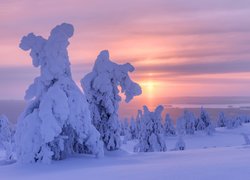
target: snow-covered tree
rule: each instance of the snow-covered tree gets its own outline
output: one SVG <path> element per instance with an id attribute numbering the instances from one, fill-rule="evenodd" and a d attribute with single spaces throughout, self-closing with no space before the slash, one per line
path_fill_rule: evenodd
<path id="1" fill-rule="evenodd" d="M 242 123 L 249 123 L 250 121 L 250 116 L 249 116 L 245 114 L 243 114 L 239 115 L 240 118 Z"/>
<path id="2" fill-rule="evenodd" d="M 186 145 L 183 139 L 183 138 L 181 134 L 178 138 L 177 143 L 176 141 L 175 149 L 178 150 L 185 150 L 186 146 Z"/>
<path id="3" fill-rule="evenodd" d="M 26 92 L 25 99 L 30 102 L 18 121 L 16 134 L 17 156 L 19 161 L 24 162 L 40 162 L 49 163 L 53 160 L 63 159 L 68 155 L 75 153 L 86 153 L 98 156 L 103 156 L 103 144 L 100 140 L 100 135 L 91 123 L 90 114 L 86 98 L 72 79 L 67 49 L 69 43 L 68 39 L 73 35 L 74 29 L 72 25 L 64 23 L 57 26 L 52 30 L 48 39 L 35 35 L 31 33 L 23 37 L 20 44 L 20 48 L 26 51 L 30 51 L 34 67 L 40 67 L 40 74 Z"/>
<path id="4" fill-rule="evenodd" d="M 197 118 L 196 121 L 195 125 L 195 129 L 198 131 L 201 131 L 205 129 L 206 127 L 205 128 L 205 123 L 199 118 Z"/>
<path id="5" fill-rule="evenodd" d="M 238 115 L 235 117 L 234 126 L 236 128 L 240 126 L 242 126 L 243 120 L 241 115 Z"/>
<path id="6" fill-rule="evenodd" d="M 175 136 L 176 134 L 176 130 L 173 124 L 173 120 L 171 119 L 170 114 L 166 114 L 165 118 L 164 127 L 164 131 L 166 136 Z"/>
<path id="7" fill-rule="evenodd" d="M 242 125 L 242 121 L 243 121 L 240 115 L 237 115 L 239 116 L 229 118 L 226 122 L 226 126 L 228 129 L 237 128 Z"/>
<path id="8" fill-rule="evenodd" d="M 242 132 L 243 139 L 244 137 L 245 145 L 250 145 L 250 140 L 247 134 L 243 133 Z"/>
<path id="9" fill-rule="evenodd" d="M 179 136 L 182 136 L 186 134 L 186 122 L 183 116 L 182 116 L 178 118 L 176 122 L 176 131 Z"/>
<path id="10" fill-rule="evenodd" d="M 138 110 L 136 118 L 136 122 L 137 134 L 137 139 L 139 139 L 140 134 L 141 130 L 142 122 L 141 124 L 142 115 L 142 111 L 140 110 Z"/>
<path id="11" fill-rule="evenodd" d="M 219 115 L 217 123 L 218 127 L 225 127 L 227 123 L 227 120 L 225 116 L 224 112 L 220 112 Z"/>
<path id="12" fill-rule="evenodd" d="M 215 130 L 214 126 L 207 111 L 202 107 L 201 109 L 200 116 L 197 120 L 196 125 L 196 129 L 199 130 L 203 130 L 209 135 L 213 134 L 213 133 Z"/>
<path id="13" fill-rule="evenodd" d="M 119 120 L 120 136 L 124 136 L 125 134 L 124 121 L 123 120 Z"/>
<path id="14" fill-rule="evenodd" d="M 138 132 L 136 124 L 135 119 L 132 117 L 130 121 L 130 127 L 131 139 L 135 139 L 138 138 Z"/>
<path id="15" fill-rule="evenodd" d="M 0 147 L 2 146 L 4 149 L 6 153 L 6 160 L 12 160 L 13 158 L 13 149 L 14 145 L 13 132 L 11 125 L 11 124 L 8 119 L 5 115 L 0 115 Z"/>
<path id="16" fill-rule="evenodd" d="M 194 134 L 195 128 L 195 118 L 194 114 L 186 109 L 185 108 L 183 118 L 185 122 L 185 128 L 186 134 Z"/>
<path id="17" fill-rule="evenodd" d="M 103 50 L 98 56 L 94 66 L 92 72 L 86 75 L 81 81 L 82 86 L 86 94 L 88 101 L 90 105 L 91 116 L 93 123 L 100 133 L 103 141 L 107 150 L 115 150 L 119 148 L 121 143 L 120 137 L 118 117 L 118 109 L 121 98 L 119 95 L 119 91 L 118 86 L 122 87 L 121 88 L 121 92 L 124 93 L 126 98 L 125 101 L 128 102 L 133 99 L 133 97 L 141 94 L 141 89 L 139 85 L 131 80 L 128 73 L 134 71 L 134 67 L 129 63 L 121 65 L 117 64 L 113 62 L 109 59 L 109 53 L 107 50 Z"/>
<path id="18" fill-rule="evenodd" d="M 124 123 L 124 138 L 123 143 L 126 144 L 127 142 L 128 141 L 132 139 L 132 136 L 130 130 L 130 126 L 127 118 L 125 119 L 123 125 Z"/>
<path id="19" fill-rule="evenodd" d="M 162 151 L 166 151 L 166 147 L 164 135 L 164 129 L 162 123 L 161 124 L 162 118 L 163 106 L 158 106 L 155 110 L 154 112 L 150 112 L 146 106 L 143 107 L 144 111 L 141 121 L 141 129 L 139 139 L 139 143 L 135 146 L 134 151 L 139 152 L 145 152 Z"/>

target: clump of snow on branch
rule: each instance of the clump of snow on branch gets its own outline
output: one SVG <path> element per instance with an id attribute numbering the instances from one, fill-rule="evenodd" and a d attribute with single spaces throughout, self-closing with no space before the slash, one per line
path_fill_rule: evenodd
<path id="1" fill-rule="evenodd" d="M 42 162 L 49 163 L 53 160 L 57 160 L 62 159 L 73 153 L 87 153 L 99 156 L 103 156 L 103 150 L 102 143 L 99 139 L 100 135 L 91 123 L 90 114 L 87 102 L 85 97 L 72 79 L 67 49 L 69 43 L 68 39 L 73 36 L 74 29 L 72 25 L 64 23 L 57 26 L 52 30 L 48 39 L 35 35 L 31 33 L 23 37 L 20 44 L 20 48 L 26 51 L 30 51 L 30 56 L 32 57 L 33 67 L 40 67 L 40 76 L 37 77 L 26 92 L 25 99 L 30 102 L 22 114 L 18 122 L 16 135 L 17 155 L 18 160 L 22 162 Z"/>
<path id="2" fill-rule="evenodd" d="M 100 133 L 103 141 L 107 150 L 115 150 L 120 148 L 121 142 L 120 138 L 118 114 L 119 102 L 121 101 L 121 97 L 119 95 L 119 91 L 118 86 L 122 87 L 121 88 L 121 92 L 124 93 L 126 98 L 125 101 L 128 102 L 133 99 L 133 97 L 141 94 L 141 89 L 139 85 L 131 80 L 128 73 L 134 71 L 134 67 L 129 63 L 121 65 L 115 63 L 110 60 L 108 51 L 104 49 L 98 56 L 92 71 L 83 78 L 81 82 L 83 88 L 86 94 L 88 101 L 90 105 L 91 116 L 93 123 Z"/>
<path id="3" fill-rule="evenodd" d="M 147 152 L 162 151 L 166 151 L 166 147 L 164 133 L 164 129 L 162 123 L 161 124 L 162 118 L 163 106 L 158 106 L 155 110 L 154 112 L 150 112 L 146 106 L 143 107 L 144 111 L 144 112 L 141 118 L 141 128 L 139 138 L 139 143 L 135 146 L 134 151 L 141 152 Z"/>

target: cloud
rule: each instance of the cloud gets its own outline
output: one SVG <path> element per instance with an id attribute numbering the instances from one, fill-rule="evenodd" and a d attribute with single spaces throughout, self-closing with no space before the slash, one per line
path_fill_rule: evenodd
<path id="1" fill-rule="evenodd" d="M 234 61 L 229 61 L 209 62 L 188 62 L 180 64 L 170 64 L 162 65 L 164 64 L 159 65 L 155 64 L 156 65 L 144 66 L 140 66 L 136 68 L 137 71 L 142 72 L 164 72 L 168 74 L 166 75 L 176 76 L 191 75 L 212 74 L 216 74 L 235 73 L 239 73 L 250 72 L 250 60 L 236 60 Z"/>

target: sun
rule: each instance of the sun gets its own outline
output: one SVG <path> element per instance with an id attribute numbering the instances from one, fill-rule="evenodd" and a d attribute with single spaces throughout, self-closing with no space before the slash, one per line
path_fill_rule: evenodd
<path id="1" fill-rule="evenodd" d="M 155 89 L 156 83 L 157 82 L 155 82 L 151 80 L 146 80 L 148 81 L 144 81 L 140 83 L 142 87 L 144 94 L 149 98 L 150 98 L 154 97 L 156 88 Z"/>

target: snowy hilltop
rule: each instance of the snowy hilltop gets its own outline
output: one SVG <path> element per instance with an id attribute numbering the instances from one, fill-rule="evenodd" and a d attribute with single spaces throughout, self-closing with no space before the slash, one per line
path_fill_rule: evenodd
<path id="1" fill-rule="evenodd" d="M 120 130 L 118 114 L 119 102 L 121 101 L 121 97 L 119 95 L 119 91 L 118 86 L 122 87 L 121 88 L 121 92 L 124 93 L 126 98 L 125 101 L 128 102 L 133 99 L 134 96 L 139 96 L 142 92 L 140 86 L 136 83 L 131 80 L 128 73 L 134 71 L 134 67 L 129 63 L 121 65 L 115 63 L 110 60 L 108 51 L 104 49 L 98 56 L 94 66 L 93 70 L 82 79 L 81 83 L 87 97 L 87 99 L 90 105 L 91 116 L 93 123 L 97 129 L 100 133 L 103 141 L 107 150 L 114 150 L 119 149 L 121 144 L 120 135 Z"/>
<path id="2" fill-rule="evenodd" d="M 26 92 L 25 99 L 30 102 L 22 114 L 18 122 L 16 133 L 16 152 L 18 161 L 25 162 L 44 162 L 48 163 L 52 160 L 59 160 L 65 158 L 69 155 L 75 153 L 86 153 L 98 156 L 103 156 L 103 144 L 100 140 L 100 134 L 91 123 L 90 113 L 86 99 L 75 83 L 72 79 L 67 49 L 69 43 L 68 39 L 73 36 L 74 30 L 73 26 L 69 24 L 64 23 L 57 26 L 52 30 L 48 39 L 35 35 L 31 33 L 23 37 L 20 44 L 20 48 L 26 51 L 30 50 L 30 54 L 34 67 L 40 68 L 40 76 L 37 77 Z"/>

